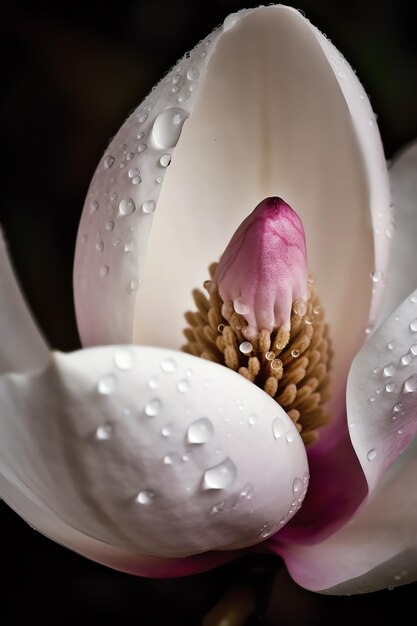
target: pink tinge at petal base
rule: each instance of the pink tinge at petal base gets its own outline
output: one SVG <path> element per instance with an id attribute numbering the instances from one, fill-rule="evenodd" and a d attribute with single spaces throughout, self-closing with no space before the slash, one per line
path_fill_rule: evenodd
<path id="1" fill-rule="evenodd" d="M 222 256 L 214 278 L 223 301 L 232 303 L 235 311 L 244 317 L 248 325 L 243 331 L 248 340 L 254 337 L 263 329 L 271 330 L 282 327 L 289 331 L 292 305 L 295 300 L 307 300 L 307 260 L 304 230 L 301 220 L 292 208 L 281 199 L 276 197 L 264 199 L 243 222 L 236 231 Z"/>

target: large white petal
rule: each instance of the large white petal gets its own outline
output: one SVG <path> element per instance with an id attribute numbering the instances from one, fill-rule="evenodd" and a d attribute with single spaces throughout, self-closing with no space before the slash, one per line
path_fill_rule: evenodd
<path id="1" fill-rule="evenodd" d="M 54 534 L 39 516 L 31 521 L 31 506 L 22 506 L 22 498 L 34 502 L 33 511 L 50 511 L 49 524 L 57 517 L 63 524 L 56 531 L 57 540 L 84 553 L 88 550 L 88 540 L 80 549 L 77 532 L 72 536 L 70 529 L 125 552 L 171 558 L 189 556 L 208 551 L 235 549 L 258 543 L 281 528 L 299 508 L 307 488 L 308 470 L 305 449 L 297 430 L 284 411 L 262 391 L 235 373 L 223 367 L 186 354 L 155 348 L 111 346 L 83 350 L 69 355 L 55 354 L 51 366 L 41 373 L 29 375 L 10 374 L 0 377 L 0 473 L 8 489 L 4 496 L 8 503 L 46 534 Z M 92 556 L 97 545 L 92 543 Z"/>
<path id="2" fill-rule="evenodd" d="M 18 372 L 43 367 L 49 359 L 49 349 L 38 329 L 24 300 L 16 279 L 8 254 L 5 240 L 0 227 L 0 358 L 0 373 L 13 371 Z"/>
<path id="3" fill-rule="evenodd" d="M 390 176 L 395 214 L 395 223 L 387 231 L 392 240 L 392 253 L 386 279 L 380 321 L 384 320 L 398 305 L 407 295 L 417 287 L 416 265 L 417 261 L 417 141 L 402 150 L 395 158 L 390 169 Z"/>
<path id="4" fill-rule="evenodd" d="M 385 273 L 389 197 L 385 162 L 374 115 L 364 91 L 350 67 L 330 43 L 299 12 L 284 6 L 271 6 L 229 16 L 222 27 L 212 33 L 178 63 L 120 129 L 107 150 L 92 181 L 80 226 L 75 267 L 75 288 L 79 326 L 84 344 L 132 341 L 177 347 L 181 344 L 182 312 L 191 306 L 191 289 L 206 280 L 208 263 L 218 258 L 238 225 L 265 196 L 282 196 L 302 217 L 306 231 L 310 268 L 315 273 L 335 345 L 334 378 L 344 381 L 347 365 L 363 340 L 371 294 L 370 272 L 374 269 L 373 238 L 370 210 L 381 234 L 375 245 L 377 270 Z M 183 109 L 177 130 L 188 113 L 179 139 L 173 132 L 172 107 Z M 163 167 L 164 160 L 166 152 L 173 156 L 169 169 Z M 355 315 L 351 315 L 351 295 L 355 294 Z M 142 182 L 134 184 L 136 171 L 139 167 Z M 146 202 L 155 202 L 156 213 L 146 213 L 154 207 Z"/>

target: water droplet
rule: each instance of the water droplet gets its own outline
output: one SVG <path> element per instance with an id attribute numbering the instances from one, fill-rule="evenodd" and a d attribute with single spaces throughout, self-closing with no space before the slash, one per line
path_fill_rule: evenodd
<path id="1" fill-rule="evenodd" d="M 123 168 L 127 165 L 127 161 L 126 160 L 122 160 L 119 165 L 120 170 L 121 169 Z"/>
<path id="2" fill-rule="evenodd" d="M 377 454 L 375 449 L 372 449 L 368 451 L 367 455 L 367 459 L 370 461 L 374 460 L 376 458 Z"/>
<path id="3" fill-rule="evenodd" d="M 157 388 L 158 384 L 158 379 L 155 377 L 151 377 L 148 382 L 148 384 L 149 388 L 153 389 Z"/>
<path id="4" fill-rule="evenodd" d="M 321 309 L 320 305 L 315 305 L 317 306 L 314 306 L 313 310 L 313 314 L 315 315 L 319 315 L 321 311 Z"/>
<path id="5" fill-rule="evenodd" d="M 411 296 L 410 298 L 410 302 L 415 303 L 413 304 L 417 303 L 417 296 L 413 295 L 415 296 Z"/>
<path id="6" fill-rule="evenodd" d="M 143 153 L 147 149 L 147 145 L 144 143 L 140 143 L 138 146 L 137 150 L 139 154 Z"/>
<path id="7" fill-rule="evenodd" d="M 102 265 L 99 270 L 99 274 L 100 278 L 104 278 L 108 276 L 110 270 L 108 265 Z"/>
<path id="8" fill-rule="evenodd" d="M 394 320 L 395 322 L 399 322 L 400 320 L 400 316 L 396 315 L 395 317 L 394 315 Z"/>
<path id="9" fill-rule="evenodd" d="M 101 240 L 100 240 L 96 242 L 96 249 L 98 252 L 102 252 L 104 248 L 104 242 Z"/>
<path id="10" fill-rule="evenodd" d="M 171 161 L 171 155 L 167 153 L 166 153 L 160 157 L 159 162 L 162 167 L 167 168 Z"/>
<path id="11" fill-rule="evenodd" d="M 188 89 L 181 94 L 180 95 L 177 100 L 179 104 L 180 103 L 187 101 L 191 96 L 191 91 L 192 90 Z"/>
<path id="12" fill-rule="evenodd" d="M 417 356 L 417 344 L 413 344 L 410 348 L 410 352 L 413 356 Z"/>
<path id="13" fill-rule="evenodd" d="M 265 353 L 265 357 L 268 361 L 272 361 L 274 360 L 276 355 L 275 354 L 273 351 L 269 351 Z"/>
<path id="14" fill-rule="evenodd" d="M 145 133 L 141 131 L 141 132 L 137 134 L 136 138 L 139 140 L 143 139 L 145 135 Z"/>
<path id="15" fill-rule="evenodd" d="M 174 84 L 178 84 L 181 80 L 181 74 L 177 73 L 172 77 L 172 81 Z"/>
<path id="16" fill-rule="evenodd" d="M 369 402 L 371 403 L 375 403 L 376 399 L 374 396 L 372 396 L 369 398 Z"/>
<path id="17" fill-rule="evenodd" d="M 113 431 L 113 426 L 110 424 L 106 424 L 98 427 L 95 432 L 95 437 L 96 439 L 101 441 L 108 440 L 111 438 Z"/>
<path id="18" fill-rule="evenodd" d="M 162 176 L 158 176 L 156 179 L 156 183 L 159 184 L 161 184 L 163 180 L 163 177 Z"/>
<path id="19" fill-rule="evenodd" d="M 177 367 L 176 361 L 173 359 L 168 358 L 161 361 L 160 366 L 163 371 L 167 373 L 171 373 L 175 371 Z"/>
<path id="20" fill-rule="evenodd" d="M 96 212 L 99 208 L 99 202 L 97 200 L 93 200 L 90 205 L 91 213 L 92 213 Z"/>
<path id="21" fill-rule="evenodd" d="M 167 453 L 163 458 L 163 463 L 166 465 L 175 465 L 180 463 L 181 462 L 181 458 L 180 457 L 177 453 L 173 452 L 171 453 Z"/>
<path id="22" fill-rule="evenodd" d="M 187 75 L 188 80 L 193 81 L 197 80 L 199 77 L 199 71 L 197 68 L 193 67 L 189 69 L 188 68 Z"/>
<path id="23" fill-rule="evenodd" d="M 133 199 L 131 198 L 126 198 L 128 199 L 123 199 L 119 204 L 119 210 L 121 214 L 126 216 L 131 214 L 136 210 L 136 206 Z"/>
<path id="24" fill-rule="evenodd" d="M 276 439 L 280 438 L 284 434 L 285 426 L 284 422 L 283 421 L 280 417 L 277 417 L 272 423 L 272 429 L 274 438 Z"/>
<path id="25" fill-rule="evenodd" d="M 405 381 L 404 386 L 404 392 L 408 393 L 411 392 L 416 392 L 417 390 L 417 374 L 414 374 L 411 376 Z"/>
<path id="26" fill-rule="evenodd" d="M 159 114 L 155 120 L 152 129 L 152 138 L 156 145 L 164 149 L 169 149 L 174 147 L 177 143 L 181 134 L 183 125 L 189 114 L 185 110 L 175 107 L 173 108 L 169 108 Z"/>
<path id="27" fill-rule="evenodd" d="M 134 249 L 135 245 L 133 240 L 131 239 L 130 239 L 126 241 L 124 245 L 124 251 L 128 253 L 132 251 Z"/>
<path id="28" fill-rule="evenodd" d="M 167 424 L 161 428 L 161 435 L 166 438 L 171 436 L 172 434 L 173 429 L 171 424 Z"/>
<path id="29" fill-rule="evenodd" d="M 404 367 L 405 366 L 409 365 L 412 361 L 412 356 L 408 353 L 406 354 L 404 354 L 401 358 L 401 363 Z"/>
<path id="30" fill-rule="evenodd" d="M 203 479 L 203 489 L 223 489 L 229 486 L 235 481 L 237 474 L 237 468 L 233 461 L 229 458 L 226 458 L 223 462 L 205 471 Z"/>
<path id="31" fill-rule="evenodd" d="M 375 270 L 375 271 L 371 273 L 371 278 L 373 283 L 378 283 L 382 280 L 383 276 L 383 275 L 382 271 L 378 270 Z"/>
<path id="32" fill-rule="evenodd" d="M 417 332 L 417 319 L 415 319 L 411 321 L 409 326 L 411 331 L 413 332 Z"/>
<path id="33" fill-rule="evenodd" d="M 132 369 L 133 363 L 133 357 L 132 353 L 127 350 L 121 349 L 117 350 L 114 356 L 114 362 L 117 368 L 124 371 Z"/>
<path id="34" fill-rule="evenodd" d="M 211 421 L 206 417 L 197 420 L 190 424 L 187 430 L 187 439 L 188 443 L 193 444 L 203 444 L 208 442 L 212 437 L 214 433 L 214 427 Z"/>
<path id="35" fill-rule="evenodd" d="M 186 393 L 189 389 L 190 388 L 190 384 L 188 380 L 182 380 L 177 383 L 177 387 L 178 391 L 182 393 Z"/>
<path id="36" fill-rule="evenodd" d="M 107 169 L 111 168 L 113 165 L 115 160 L 113 156 L 109 155 L 105 157 L 104 162 L 104 167 Z"/>
<path id="37" fill-rule="evenodd" d="M 139 172 L 139 168 L 136 167 L 134 168 L 129 169 L 128 174 L 129 178 L 134 178 L 134 177 L 139 175 L 140 171 Z"/>
<path id="38" fill-rule="evenodd" d="M 142 178 L 140 176 L 136 176 L 131 180 L 132 184 L 136 185 L 141 183 L 142 182 Z"/>
<path id="39" fill-rule="evenodd" d="M 239 346 L 239 350 L 244 354 L 249 354 L 252 352 L 253 348 L 253 344 L 247 341 L 243 341 Z"/>
<path id="40" fill-rule="evenodd" d="M 98 382 L 97 386 L 98 392 L 102 395 L 108 395 L 114 392 L 116 384 L 116 377 L 112 374 L 108 374 L 110 375 L 103 376 Z"/>
<path id="41" fill-rule="evenodd" d="M 297 358 L 300 354 L 300 351 L 296 349 L 295 349 L 291 351 L 291 356 L 292 354 L 293 358 Z"/>
<path id="42" fill-rule="evenodd" d="M 391 381 L 385 385 L 385 391 L 388 393 L 392 393 L 395 389 L 395 383 L 392 381 Z"/>
<path id="43" fill-rule="evenodd" d="M 114 221 L 111 221 L 111 220 L 106 223 L 106 230 L 110 231 L 114 229 L 115 223 L 114 225 Z"/>
<path id="44" fill-rule="evenodd" d="M 143 212 L 147 214 L 153 213 L 156 207 L 156 205 L 154 201 L 152 200 L 148 200 L 144 202 L 143 201 L 142 208 Z"/>
<path id="45" fill-rule="evenodd" d="M 390 363 L 383 368 L 383 375 L 384 377 L 388 377 L 393 376 L 393 375 L 395 372 L 395 367 L 393 363 Z"/>
<path id="46" fill-rule="evenodd" d="M 399 402 L 394 405 L 393 410 L 395 413 L 400 412 L 403 408 L 403 404 L 400 402 Z"/>
<path id="47" fill-rule="evenodd" d="M 277 358 L 276 358 L 272 360 L 270 364 L 271 369 L 276 372 L 277 371 L 281 370 L 283 366 L 283 364 L 281 360 Z"/>
<path id="48" fill-rule="evenodd" d="M 141 114 L 138 118 L 138 122 L 141 123 L 145 122 L 148 118 L 148 115 L 145 113 Z"/>
<path id="49" fill-rule="evenodd" d="M 388 239 L 392 239 L 395 229 L 395 227 L 393 223 L 389 223 L 385 228 L 384 230 L 385 234 Z"/>
<path id="50" fill-rule="evenodd" d="M 112 192 L 110 196 L 111 201 L 113 201 L 117 200 L 118 196 L 117 192 Z"/>
<path id="51" fill-rule="evenodd" d="M 136 497 L 135 501 L 140 504 L 147 505 L 149 505 L 153 500 L 155 495 L 154 491 L 150 490 L 141 490 Z"/>
<path id="52" fill-rule="evenodd" d="M 379 373 L 380 369 L 378 366 L 377 366 L 373 368 L 373 372 L 375 375 Z"/>
<path id="53" fill-rule="evenodd" d="M 294 493 L 298 493 L 302 491 L 303 489 L 304 484 L 302 479 L 298 478 L 296 478 L 293 483 L 292 488 L 292 489 Z"/>
<path id="54" fill-rule="evenodd" d="M 295 437 L 295 436 L 293 431 L 288 431 L 286 434 L 286 441 L 289 443 L 293 442 Z"/>
<path id="55" fill-rule="evenodd" d="M 258 416 L 254 413 L 253 413 L 249 415 L 248 420 L 249 425 L 255 425 L 258 419 Z"/>
<path id="56" fill-rule="evenodd" d="M 225 328 L 225 324 L 219 324 L 217 328 L 217 329 L 220 334 L 222 333 L 224 328 Z"/>
<path id="57" fill-rule="evenodd" d="M 373 119 L 369 119 L 368 124 L 370 127 L 373 127 L 375 122 L 374 121 Z"/>
<path id="58" fill-rule="evenodd" d="M 145 405 L 144 411 L 147 416 L 152 417 L 156 416 L 159 412 L 161 407 L 161 401 L 158 399 L 154 399 L 150 401 Z"/>
<path id="59" fill-rule="evenodd" d="M 133 292 L 137 290 L 139 286 L 139 279 L 137 278 L 132 278 L 129 284 L 129 288 L 131 292 Z"/>
<path id="60" fill-rule="evenodd" d="M 397 341 L 394 340 L 390 341 L 387 345 L 387 349 L 391 351 L 395 348 L 396 342 Z"/>
<path id="61" fill-rule="evenodd" d="M 307 304 L 304 300 L 300 299 L 298 299 L 294 301 L 293 306 L 293 310 L 295 314 L 301 317 L 302 317 L 306 314 L 307 310 Z"/>

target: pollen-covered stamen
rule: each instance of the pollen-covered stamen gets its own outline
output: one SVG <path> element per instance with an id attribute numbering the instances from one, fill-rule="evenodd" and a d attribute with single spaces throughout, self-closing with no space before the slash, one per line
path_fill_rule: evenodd
<path id="1" fill-rule="evenodd" d="M 289 206 L 278 199 L 269 199 L 259 205 L 237 230 L 219 263 L 213 263 L 209 268 L 211 279 L 203 283 L 207 294 L 197 289 L 192 292 L 198 311 L 184 314 L 189 325 L 184 332 L 188 343 L 181 349 L 192 354 L 226 365 L 263 389 L 283 407 L 296 425 L 306 445 L 317 439 L 317 430 L 328 422 L 327 405 L 331 350 L 328 329 L 314 285 L 313 275 L 307 275 L 304 233 L 301 222 Z M 248 258 L 244 256 L 247 245 L 251 245 Z M 278 206 L 278 211 L 274 211 L 274 201 Z M 239 267 L 239 257 L 245 267 Z M 243 296 L 246 306 L 241 308 Z M 240 298 L 232 298 L 240 292 Z"/>
<path id="2" fill-rule="evenodd" d="M 309 288 L 309 297 L 307 301 L 296 300 L 293 304 L 289 331 L 277 329 L 271 333 L 265 329 L 261 330 L 255 338 L 248 342 L 242 331 L 246 323 L 243 317 L 233 310 L 225 318 L 223 302 L 212 279 L 204 282 L 207 294 L 197 289 L 192 292 L 198 311 L 185 313 L 185 317 L 189 326 L 183 331 L 188 342 L 181 348 L 186 352 L 227 366 L 262 388 L 281 405 L 295 423 L 306 445 L 315 441 L 318 435 L 317 430 L 328 422 L 327 405 L 331 351 L 328 329 L 311 276 Z M 209 269 L 213 279 L 217 264 L 212 264 Z"/>

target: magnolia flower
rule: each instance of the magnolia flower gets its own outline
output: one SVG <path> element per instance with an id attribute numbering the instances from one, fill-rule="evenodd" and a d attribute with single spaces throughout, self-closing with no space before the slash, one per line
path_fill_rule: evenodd
<path id="1" fill-rule="evenodd" d="M 396 215 L 394 225 L 386 165 L 375 118 L 365 93 L 349 65 L 329 41 L 297 11 L 280 5 L 235 13 L 180 60 L 121 127 L 105 153 L 93 178 L 80 224 L 74 272 L 76 311 L 84 349 L 69 355 L 51 352 L 36 328 L 19 292 L 3 242 L 0 251 L 0 369 L 0 495 L 16 512 L 46 536 L 95 561 L 134 574 L 159 577 L 192 574 L 229 561 L 251 549 L 280 554 L 294 580 L 308 589 L 333 593 L 357 593 L 417 580 L 414 434 L 417 381 L 417 294 L 411 272 L 416 224 L 411 198 L 415 197 L 416 147 L 408 148 L 391 169 Z M 273 371 L 289 368 L 292 360 L 280 351 L 292 346 L 295 320 L 307 339 L 291 358 L 304 358 L 301 350 L 312 351 L 282 391 L 295 388 L 291 410 L 279 395 L 284 376 Z M 314 424 L 308 432 L 300 385 L 313 366 L 312 332 L 320 332 L 320 374 L 308 380 L 317 404 L 309 408 Z M 206 278 L 206 266 L 222 257 L 207 286 L 210 301 L 195 293 L 201 313 L 188 313 L 187 351 L 180 351 L 184 311 L 193 307 L 191 291 Z M 224 328 L 203 331 L 214 300 Z M 306 319 L 314 300 L 320 323 Z M 269 209 L 275 216 L 269 231 L 262 230 Z M 241 335 L 240 354 L 228 350 Z M 261 371 L 266 373 L 261 388 L 253 383 Z M 287 237 L 291 254 L 275 241 Z"/>

